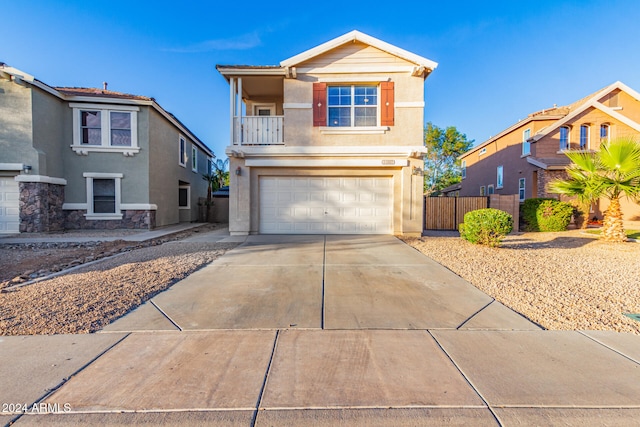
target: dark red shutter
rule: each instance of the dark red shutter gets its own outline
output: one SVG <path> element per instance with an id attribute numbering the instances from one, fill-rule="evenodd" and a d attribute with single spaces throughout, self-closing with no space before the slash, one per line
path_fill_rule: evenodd
<path id="1" fill-rule="evenodd" d="M 326 126 L 327 122 L 327 109 L 326 105 L 327 95 L 326 83 L 313 83 L 313 126 Z"/>
<path id="2" fill-rule="evenodd" d="M 394 82 L 384 81 L 386 82 L 381 82 L 381 126 L 394 126 Z"/>

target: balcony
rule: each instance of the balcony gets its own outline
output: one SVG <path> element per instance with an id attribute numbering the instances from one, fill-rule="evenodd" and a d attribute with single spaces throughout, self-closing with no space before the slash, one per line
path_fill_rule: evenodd
<path id="1" fill-rule="evenodd" d="M 242 116 L 233 118 L 233 145 L 280 145 L 284 144 L 284 116 Z"/>

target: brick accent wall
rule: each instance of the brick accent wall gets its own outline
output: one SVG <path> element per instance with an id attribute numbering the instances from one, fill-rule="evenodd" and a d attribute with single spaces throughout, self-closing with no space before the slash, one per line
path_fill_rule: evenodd
<path id="1" fill-rule="evenodd" d="M 559 195 L 554 193 L 547 192 L 547 185 L 551 182 L 557 179 L 567 179 L 568 177 L 566 171 L 562 170 L 549 170 L 539 169 L 537 176 L 538 176 L 538 198 L 552 198 L 559 199 Z"/>
<path id="2" fill-rule="evenodd" d="M 66 229 L 107 229 L 111 230 L 116 229 L 146 229 L 150 230 L 156 227 L 156 210 L 126 210 L 122 211 L 124 217 L 120 220 L 87 220 L 85 216 L 86 210 L 69 210 L 65 212 L 65 220 L 64 224 Z"/>
<path id="3" fill-rule="evenodd" d="M 62 207 L 64 200 L 64 185 L 36 182 L 19 182 L 20 200 L 19 199 L 20 218 L 20 232 L 44 232 L 63 231 L 65 224 L 65 217 Z"/>

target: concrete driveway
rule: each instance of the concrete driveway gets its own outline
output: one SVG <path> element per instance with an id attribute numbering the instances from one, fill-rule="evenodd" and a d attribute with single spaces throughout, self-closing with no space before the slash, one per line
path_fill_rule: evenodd
<path id="1" fill-rule="evenodd" d="M 637 336 L 604 332 L 545 331 L 492 299 L 435 262 L 391 236 L 250 236 L 246 242 L 93 336 L 4 337 L 0 344 L 0 378 L 7 382 L 0 393 L 1 402 L 11 402 L 16 388 L 25 402 L 42 402 L 46 413 L 2 414 L 0 421 L 18 420 L 16 425 L 44 424 L 85 425 L 163 424 L 198 425 L 440 425 L 447 424 L 496 425 L 601 425 L 631 425 L 640 419 L 640 340 Z M 45 372 L 48 365 L 60 366 L 53 374 L 27 378 L 19 373 L 21 354 L 35 354 L 29 362 Z M 46 344 L 48 353 L 36 350 Z"/>

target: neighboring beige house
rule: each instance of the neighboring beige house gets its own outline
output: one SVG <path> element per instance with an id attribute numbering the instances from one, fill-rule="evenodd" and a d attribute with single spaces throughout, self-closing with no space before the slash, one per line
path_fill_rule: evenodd
<path id="1" fill-rule="evenodd" d="M 570 162 L 564 153 L 569 150 L 596 151 L 601 141 L 619 137 L 631 136 L 640 141 L 640 94 L 621 82 L 616 82 L 568 106 L 551 108 L 534 113 L 460 156 L 462 167 L 463 179 L 459 187 L 450 187 L 447 192 L 463 196 L 473 196 L 495 194 L 518 194 L 520 201 L 537 197 L 560 197 L 546 191 L 547 183 L 566 176 L 566 169 Z M 640 220 L 640 206 L 623 198 L 622 205 L 625 220 L 634 221 Z M 608 203 L 603 199 L 594 209 L 593 215 L 602 218 L 602 214 Z"/>
<path id="2" fill-rule="evenodd" d="M 214 153 L 175 117 L 166 111 L 152 98 L 115 92 L 105 89 L 52 87 L 17 69 L 0 63 L 0 233 L 43 232 L 77 229 L 151 228 L 198 220 L 198 197 L 205 197 L 207 184 L 201 175 L 209 172 Z"/>
<path id="3" fill-rule="evenodd" d="M 231 234 L 241 235 L 262 233 L 305 234 L 391 234 L 418 235 L 422 233 L 423 199 L 422 190 L 424 102 L 424 80 L 437 67 L 436 63 L 357 31 L 353 31 L 281 62 L 279 66 L 252 66 L 218 65 L 217 69 L 230 84 L 231 139 L 226 152 L 230 159 L 229 227 Z"/>

